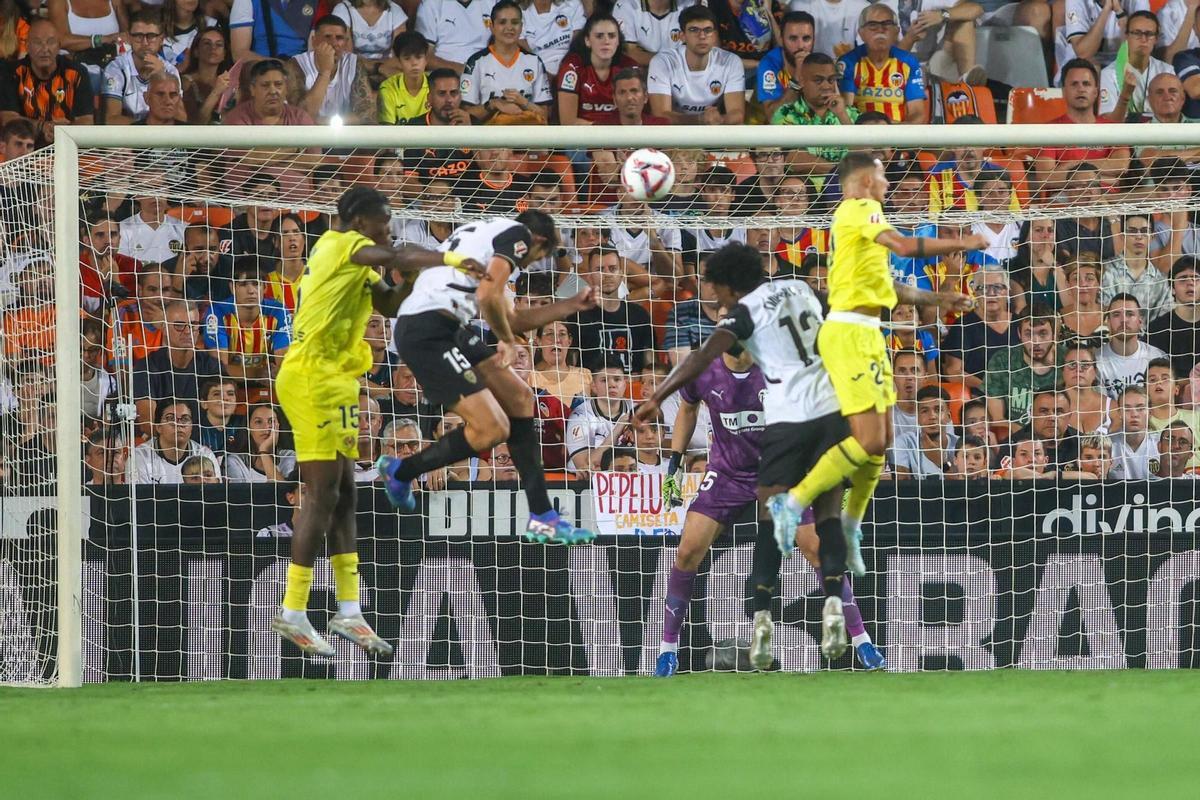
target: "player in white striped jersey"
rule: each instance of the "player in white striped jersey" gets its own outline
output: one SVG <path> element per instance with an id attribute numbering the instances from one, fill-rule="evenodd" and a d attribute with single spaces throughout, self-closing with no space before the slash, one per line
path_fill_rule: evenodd
<path id="1" fill-rule="evenodd" d="M 781 522 L 778 511 L 788 487 L 805 475 L 819 456 L 850 434 L 832 385 L 814 343 L 823 317 L 821 303 L 803 280 L 767 281 L 761 255 L 754 247 L 733 242 L 712 253 L 707 262 L 704 275 L 727 314 L 700 349 L 690 354 L 649 399 L 634 409 L 635 422 L 652 420 L 663 400 L 699 376 L 712 361 L 739 343 L 751 354 L 767 380 L 763 407 L 766 420 L 758 478 L 758 498 L 771 510 L 776 541 L 785 556 L 790 554 L 795 542 L 796 526 Z M 840 521 L 841 488 L 828 491 L 813 504 L 825 597 L 822 619 L 822 652 L 830 659 L 838 658 L 848 645 L 842 599 L 847 548 Z"/>
<path id="2" fill-rule="evenodd" d="M 531 540 L 570 543 L 591 541 L 595 534 L 575 527 L 561 517 L 549 501 L 536 426 L 532 390 L 512 370 L 518 332 L 533 330 L 591 307 L 595 303 L 591 290 L 546 306 L 514 309 L 509 284 L 526 264 L 556 250 L 560 241 L 553 219 L 541 211 L 527 211 L 513 219 L 491 218 L 459 227 L 438 249 L 447 254 L 446 263 L 471 258 L 486 266 L 487 275 L 482 281 L 452 266 L 429 270 L 413 284 L 412 292 L 400 308 L 395 334 L 397 351 L 422 387 L 428 402 L 443 405 L 463 418 L 465 424 L 409 458 L 382 457 L 377 465 L 392 504 L 406 510 L 414 509 L 411 482 L 424 472 L 458 462 L 505 440 L 528 499 L 531 516 L 524 535 Z M 500 342 L 494 349 L 485 343 L 478 328 L 469 327 L 480 314 Z"/>

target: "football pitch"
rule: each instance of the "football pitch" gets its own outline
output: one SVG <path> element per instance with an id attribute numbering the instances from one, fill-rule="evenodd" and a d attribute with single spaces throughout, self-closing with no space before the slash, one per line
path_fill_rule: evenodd
<path id="1" fill-rule="evenodd" d="M 636 798 L 863 797 L 1197 797 L 1200 786 L 1200 671 L 1034 672 L 1010 670 L 987 673 L 868 674 L 695 674 L 670 679 L 508 678 L 473 681 L 345 683 L 306 681 L 94 686 L 72 691 L 0 689 L 0 764 L 4 764 L 4 796 L 16 798 L 289 798 L 320 797 L 505 798 Z"/>

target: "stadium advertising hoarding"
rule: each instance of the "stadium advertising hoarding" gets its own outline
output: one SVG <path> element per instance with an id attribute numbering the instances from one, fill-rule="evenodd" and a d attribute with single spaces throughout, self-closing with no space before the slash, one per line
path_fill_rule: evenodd
<path id="1" fill-rule="evenodd" d="M 398 646 L 395 661 L 375 663 L 342 641 L 336 659 L 302 659 L 267 628 L 284 584 L 289 545 L 286 501 L 271 485 L 144 487 L 138 491 L 137 630 L 133 628 L 134 565 L 131 556 L 130 502 L 124 486 L 90 498 L 91 523 L 82 566 L 85 681 L 129 679 L 136 645 L 143 679 L 213 679 L 230 677 L 453 678 L 525 673 L 624 675 L 651 671 L 662 628 L 662 599 L 676 541 L 672 537 L 608 536 L 593 546 L 566 548 L 522 544 L 515 535 L 525 516 L 520 492 L 453 489 L 426 497 L 429 513 L 399 517 L 379 493 L 361 492 L 359 525 L 364 605 L 381 635 Z M 1196 533 L 1198 486 L 1181 481 L 1100 485 L 1007 484 L 885 483 L 874 505 L 866 552 L 870 575 L 855 582 L 865 620 L 895 669 L 1197 667 L 1200 548 Z M 54 623 L 35 601 L 48 582 L 46 551 L 53 546 L 52 499 L 23 498 L 8 506 L 0 569 L 0 606 L 8 610 L 0 667 L 11 676 L 36 667 L 35 652 L 52 653 Z M 701 669 L 715 642 L 751 636 L 744 600 L 754 529 L 748 522 L 720 541 L 704 566 L 681 644 L 681 667 Z M 799 555 L 784 562 L 775 651 L 783 670 L 819 670 L 819 585 Z M 591 490 L 559 489 L 553 493 L 560 505 L 590 521 Z M 325 560 L 317 563 L 313 607 L 332 607 L 333 580 Z"/>

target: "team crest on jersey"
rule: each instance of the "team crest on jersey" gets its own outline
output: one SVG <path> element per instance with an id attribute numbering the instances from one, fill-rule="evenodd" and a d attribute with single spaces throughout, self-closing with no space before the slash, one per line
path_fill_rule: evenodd
<path id="1" fill-rule="evenodd" d="M 61 88 L 55 90 L 54 95 L 57 102 L 61 104 L 65 101 L 65 90 Z"/>
<path id="2" fill-rule="evenodd" d="M 469 383 L 473 385 L 477 383 L 477 377 L 475 371 L 472 369 L 467 369 L 462 373 L 462 377 Z"/>
<path id="3" fill-rule="evenodd" d="M 1148 464 L 1149 462 L 1149 470 L 1152 475 L 1156 475 L 1160 468 L 1160 459 L 1156 458 L 1150 458 Z"/>
<path id="4" fill-rule="evenodd" d="M 557 15 L 554 21 L 555 25 L 561 28 L 566 28 L 569 23 L 568 19 L 565 15 Z"/>
<path id="5" fill-rule="evenodd" d="M 712 81 L 709 85 L 710 93 L 714 96 L 720 96 L 723 84 L 719 81 Z"/>
<path id="6" fill-rule="evenodd" d="M 676 28 L 672 30 L 670 36 L 671 41 L 676 43 L 680 41 L 682 37 L 680 29 Z"/>
<path id="7" fill-rule="evenodd" d="M 903 86 L 905 78 L 902 72 L 894 72 L 889 75 L 889 83 L 892 87 L 897 88 Z"/>
<path id="8" fill-rule="evenodd" d="M 531 83 L 534 79 L 535 75 L 534 71 L 528 68 L 522 71 L 523 76 L 526 81 Z"/>
<path id="9" fill-rule="evenodd" d="M 563 76 L 561 83 L 561 89 L 568 91 L 574 91 L 577 85 L 578 75 L 576 71 L 572 69 Z"/>
<path id="10" fill-rule="evenodd" d="M 303 15 L 306 17 L 312 17 L 315 11 L 315 7 L 310 4 L 303 5 L 301 10 Z"/>
<path id="11" fill-rule="evenodd" d="M 490 30 L 492 26 L 492 21 L 489 14 L 485 14 L 482 18 L 484 24 L 486 29 Z"/>

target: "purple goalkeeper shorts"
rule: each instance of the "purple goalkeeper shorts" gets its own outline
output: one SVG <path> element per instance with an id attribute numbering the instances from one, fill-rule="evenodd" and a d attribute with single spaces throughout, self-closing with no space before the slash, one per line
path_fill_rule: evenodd
<path id="1" fill-rule="evenodd" d="M 695 511 L 727 527 L 737 522 L 742 521 L 747 512 L 746 507 L 757 503 L 755 476 L 728 477 L 711 469 L 705 475 L 696 497 L 689 507 L 689 513 Z M 800 524 L 811 525 L 814 521 L 812 508 L 805 510 Z"/>

